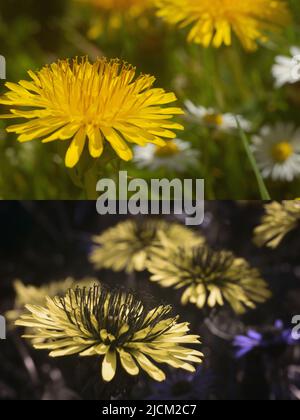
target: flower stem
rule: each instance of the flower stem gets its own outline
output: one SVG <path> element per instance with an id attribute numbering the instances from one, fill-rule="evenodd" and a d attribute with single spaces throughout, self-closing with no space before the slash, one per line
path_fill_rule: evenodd
<path id="1" fill-rule="evenodd" d="M 256 177 L 261 197 L 262 200 L 266 200 L 267 201 L 271 200 L 271 197 L 266 186 L 264 181 L 257 164 L 256 160 L 252 151 L 250 147 L 248 139 L 245 133 L 242 129 L 240 124 L 238 118 L 236 118 L 240 134 L 241 139 L 242 141 L 249 160 Z"/>
<path id="2" fill-rule="evenodd" d="M 96 186 L 98 181 L 97 176 L 97 171 L 94 168 L 88 169 L 84 175 L 84 187 L 87 200 L 97 200 L 98 196 L 97 195 Z"/>

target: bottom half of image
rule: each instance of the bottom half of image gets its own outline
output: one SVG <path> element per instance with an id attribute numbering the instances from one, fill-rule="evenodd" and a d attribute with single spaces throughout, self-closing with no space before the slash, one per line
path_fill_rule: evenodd
<path id="1" fill-rule="evenodd" d="M 196 415 L 199 401 L 232 400 L 300 400 L 300 201 L 206 201 L 202 207 L 204 213 L 200 226 L 187 226 L 184 213 L 157 215 L 99 215 L 94 201 L 3 202 L 0 208 L 0 400 L 83 400 L 103 402 L 103 414 L 125 414 L 131 417 L 143 413 L 153 417 L 164 414 Z M 135 401 L 144 404 L 139 410 Z"/>

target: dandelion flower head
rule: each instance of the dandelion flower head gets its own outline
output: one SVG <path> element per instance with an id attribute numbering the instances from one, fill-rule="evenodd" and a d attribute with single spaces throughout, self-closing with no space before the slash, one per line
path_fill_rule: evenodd
<path id="1" fill-rule="evenodd" d="M 148 260 L 155 249 L 160 246 L 160 232 L 162 232 L 174 243 L 178 245 L 185 242 L 197 244 L 204 243 L 204 239 L 202 235 L 198 234 L 184 226 L 177 223 L 171 223 L 158 219 L 143 219 L 141 220 L 129 220 L 120 223 L 104 232 L 104 233 L 93 238 L 95 246 L 90 255 L 90 259 L 96 268 L 101 268 L 112 269 L 117 272 L 124 270 L 130 273 L 134 271 L 142 271 L 146 269 Z"/>
<path id="2" fill-rule="evenodd" d="M 74 289 L 79 286 L 90 286 L 97 283 L 98 279 L 86 277 L 80 280 L 77 280 L 71 277 L 69 277 L 63 280 L 55 281 L 39 286 L 35 286 L 31 284 L 26 285 L 21 280 L 17 280 L 14 282 L 15 300 L 14 308 L 5 314 L 6 318 L 12 323 L 18 319 L 26 311 L 24 307 L 28 304 L 37 305 L 43 305 L 46 301 L 46 296 L 52 297 L 59 296 L 64 296 L 67 291 L 72 288 Z"/>
<path id="3" fill-rule="evenodd" d="M 233 33 L 237 36 L 246 50 L 252 51 L 256 49 L 258 42 L 264 42 L 268 40 L 268 34 L 285 26 L 289 22 L 291 18 L 286 0 L 172 0 L 157 0 L 158 11 L 158 15 L 171 24 L 176 24 L 182 27 L 189 27 L 192 25 L 188 36 L 188 40 L 206 47 L 212 46 L 218 48 L 223 45 L 230 46 L 232 43 Z"/>
<path id="4" fill-rule="evenodd" d="M 273 202 L 265 205 L 265 213 L 262 218 L 261 223 L 255 230 L 254 240 L 257 246 L 267 246 L 273 249 L 279 247 L 278 246 L 289 232 L 298 227 L 300 223 L 300 201 L 296 200 L 291 200 L 293 201 Z"/>
<path id="5" fill-rule="evenodd" d="M 153 254 L 148 265 L 152 281 L 156 282 L 163 287 L 171 287 L 182 291 L 182 304 L 193 303 L 200 309 L 206 308 L 222 307 L 227 304 L 238 314 L 242 314 L 248 309 L 254 309 L 257 303 L 263 303 L 271 296 L 265 281 L 261 277 L 260 272 L 256 269 L 251 267 L 246 260 L 236 257 L 231 251 L 215 251 L 206 246 L 192 246 L 188 244 L 180 246 L 175 246 L 164 237 L 162 241 L 164 245 Z"/>
<path id="6" fill-rule="evenodd" d="M 65 297 L 61 298 L 47 299 L 47 305 L 43 307 L 31 305 L 27 306 L 28 314 L 22 316 L 17 325 L 34 328 L 34 335 L 26 338 L 40 339 L 43 343 L 36 343 L 34 348 L 49 350 L 52 357 L 59 357 L 73 355 L 79 355 L 83 357 L 98 357 L 101 376 L 105 382 L 111 382 L 121 370 L 132 376 L 138 376 L 140 371 L 144 371 L 154 380 L 161 382 L 167 378 L 164 372 L 156 364 L 164 364 L 191 372 L 195 372 L 194 363 L 198 364 L 202 362 L 202 353 L 185 345 L 199 345 L 199 336 L 189 335 L 189 324 L 178 322 L 178 317 L 173 317 L 171 306 L 159 306 L 152 309 L 146 308 L 141 300 L 130 293 L 120 291 L 108 291 L 100 285 L 89 288 L 79 288 L 69 291 Z"/>
<path id="7" fill-rule="evenodd" d="M 36 72 L 28 71 L 32 80 L 6 84 L 9 91 L 0 98 L 0 103 L 10 107 L 10 114 L 0 116 L 0 118 L 24 118 L 26 122 L 8 127 L 6 131 L 16 133 L 20 142 L 24 142 L 39 139 L 44 143 L 60 140 L 67 141 L 69 145 L 65 160 L 66 167 L 72 168 L 77 164 L 87 143 L 90 156 L 95 159 L 101 156 L 106 145 L 110 145 L 120 159 L 128 161 L 134 157 L 130 145 L 132 143 L 144 146 L 149 143 L 164 146 L 168 140 L 176 138 L 174 130 L 183 130 L 183 126 L 172 121 L 174 115 L 183 113 L 180 108 L 164 106 L 177 100 L 174 93 L 168 93 L 161 89 L 152 87 L 156 79 L 149 75 L 141 75 L 137 77 L 135 68 L 118 60 L 97 59 L 94 63 L 90 63 L 87 57 L 80 59 L 59 61 Z"/>

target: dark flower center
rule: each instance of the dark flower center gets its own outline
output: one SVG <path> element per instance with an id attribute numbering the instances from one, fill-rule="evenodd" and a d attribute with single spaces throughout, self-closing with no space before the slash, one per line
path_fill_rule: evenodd
<path id="1" fill-rule="evenodd" d="M 153 340 L 166 332 L 173 326 L 176 319 L 171 316 L 172 309 L 170 306 L 158 307 L 149 317 L 149 308 L 146 308 L 141 301 L 134 294 L 119 290 L 110 291 L 101 285 L 95 285 L 90 288 L 77 288 L 75 292 L 70 290 L 67 296 L 71 304 L 71 311 L 65 298 L 61 298 L 60 302 L 72 324 L 77 326 L 80 331 L 88 330 L 97 341 L 100 335 L 100 331 L 104 330 L 116 338 L 113 341 L 109 336 L 104 342 L 116 347 L 132 340 L 135 334 L 142 329 L 149 327 L 149 332 L 143 341 L 148 342 Z M 170 319 L 166 326 L 160 330 L 153 332 L 155 327 L 162 321 Z M 94 319 L 98 321 L 99 329 L 95 324 Z M 78 310 L 80 314 L 78 317 Z"/>

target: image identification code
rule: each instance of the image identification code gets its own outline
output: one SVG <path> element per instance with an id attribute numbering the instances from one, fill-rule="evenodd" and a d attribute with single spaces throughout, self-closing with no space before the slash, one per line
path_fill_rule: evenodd
<path id="1" fill-rule="evenodd" d="M 103 407 L 102 412 L 103 415 L 117 415 L 126 416 L 133 419 L 137 415 L 143 414 L 147 416 L 154 417 L 164 415 L 183 415 L 190 416 L 196 414 L 197 406 L 193 404 L 189 405 L 185 404 L 185 405 L 176 404 L 172 405 L 162 404 L 148 404 L 142 409 L 133 406 L 129 407 L 114 406 L 111 404 L 108 406 Z"/>

